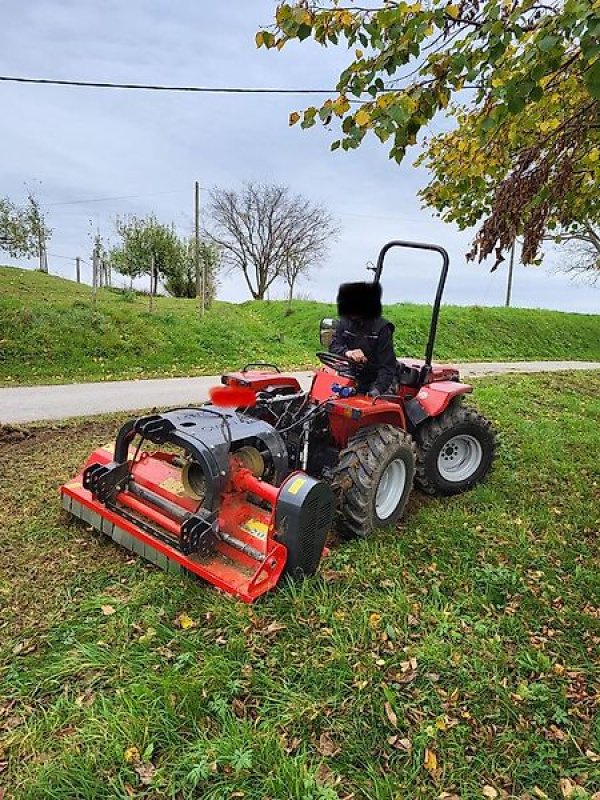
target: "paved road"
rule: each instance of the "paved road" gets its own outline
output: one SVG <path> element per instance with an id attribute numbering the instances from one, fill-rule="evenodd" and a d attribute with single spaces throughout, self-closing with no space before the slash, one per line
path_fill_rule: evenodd
<path id="1" fill-rule="evenodd" d="M 205 377 L 156 379 L 25 387 L 0 388 L 0 424 L 20 424 L 34 421 L 51 420 L 152 407 L 160 407 L 202 402 L 208 398 L 208 389 L 221 381 L 218 375 Z M 548 372 L 566 370 L 600 370 L 600 362 L 560 361 L 533 362 L 467 363 L 458 365 L 462 376 L 472 377 L 510 373 Z M 310 378 L 310 372 L 293 372 L 306 387 Z"/>

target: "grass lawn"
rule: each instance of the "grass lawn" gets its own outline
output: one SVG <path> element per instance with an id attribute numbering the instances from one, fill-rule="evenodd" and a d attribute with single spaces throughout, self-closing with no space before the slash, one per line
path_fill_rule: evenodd
<path id="1" fill-rule="evenodd" d="M 153 314 L 148 312 L 148 298 L 114 290 L 99 290 L 96 306 L 92 304 L 90 287 L 38 272 L 0 266 L 0 383 L 9 385 L 185 375 L 215 374 L 255 360 L 274 361 L 284 368 L 301 368 L 316 363 L 319 319 L 335 314 L 334 306 L 310 301 L 295 301 L 290 314 L 286 302 L 218 303 L 199 321 L 196 301 L 157 297 Z M 436 351 L 436 359 L 471 361 L 555 359 L 600 360 L 600 316 L 538 310 L 449 306 L 442 308 Z M 384 313 L 396 324 L 395 345 L 399 355 L 423 356 L 431 312 L 430 306 L 404 304 L 387 306 Z M 330 290 L 334 299 L 336 286 Z"/>
<path id="2" fill-rule="evenodd" d="M 121 416 L 32 429 L 29 439 L 6 434 L 0 449 L 1 596 L 4 608 L 0 621 L 0 778 L 5 800 L 105 800 L 117 798 L 243 800 L 400 800 L 406 798 L 584 798 L 600 790 L 600 575 L 599 568 L 600 494 L 600 374 L 492 378 L 477 382 L 476 403 L 502 433 L 498 465 L 486 484 L 459 498 L 432 501 L 416 494 L 404 524 L 371 540 L 336 544 L 317 578 L 273 592 L 254 607 L 244 606 L 196 582 L 162 573 L 61 515 L 56 487 L 73 474 L 91 449 L 109 440 Z"/>

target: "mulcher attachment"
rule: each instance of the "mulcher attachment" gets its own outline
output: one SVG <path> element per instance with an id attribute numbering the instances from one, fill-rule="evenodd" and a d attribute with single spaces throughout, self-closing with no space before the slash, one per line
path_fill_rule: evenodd
<path id="1" fill-rule="evenodd" d="M 205 406 L 143 417 L 126 423 L 120 430 L 113 448 L 99 448 L 90 456 L 81 474 L 60 488 L 63 508 L 128 549 L 170 571 L 187 570 L 249 603 L 276 585 L 284 573 L 296 579 L 316 572 L 334 512 L 333 499 L 329 486 L 302 473 L 287 474 L 287 450 L 278 432 L 266 422 L 234 411 Z M 150 452 L 141 446 L 148 442 L 168 447 Z"/>

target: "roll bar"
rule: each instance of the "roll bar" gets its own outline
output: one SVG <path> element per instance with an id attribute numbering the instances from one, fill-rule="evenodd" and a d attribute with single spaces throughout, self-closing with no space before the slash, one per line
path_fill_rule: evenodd
<path id="1" fill-rule="evenodd" d="M 442 268 L 433 305 L 432 314 L 425 356 L 425 369 L 431 368 L 433 352 L 437 330 L 438 318 L 444 289 L 449 267 L 449 254 L 443 247 L 433 244 L 400 240 L 391 240 L 383 246 L 378 256 L 373 282 L 380 283 L 385 257 L 389 250 L 395 247 L 432 251 L 439 253 L 442 257 Z"/>

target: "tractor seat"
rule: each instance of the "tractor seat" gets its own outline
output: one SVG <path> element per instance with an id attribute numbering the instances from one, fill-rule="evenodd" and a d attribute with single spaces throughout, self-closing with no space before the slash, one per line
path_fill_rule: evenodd
<path id="1" fill-rule="evenodd" d="M 408 365 L 399 359 L 397 361 L 398 364 L 396 377 L 399 384 L 406 386 L 416 386 L 420 385 L 421 371 L 418 367 Z"/>

